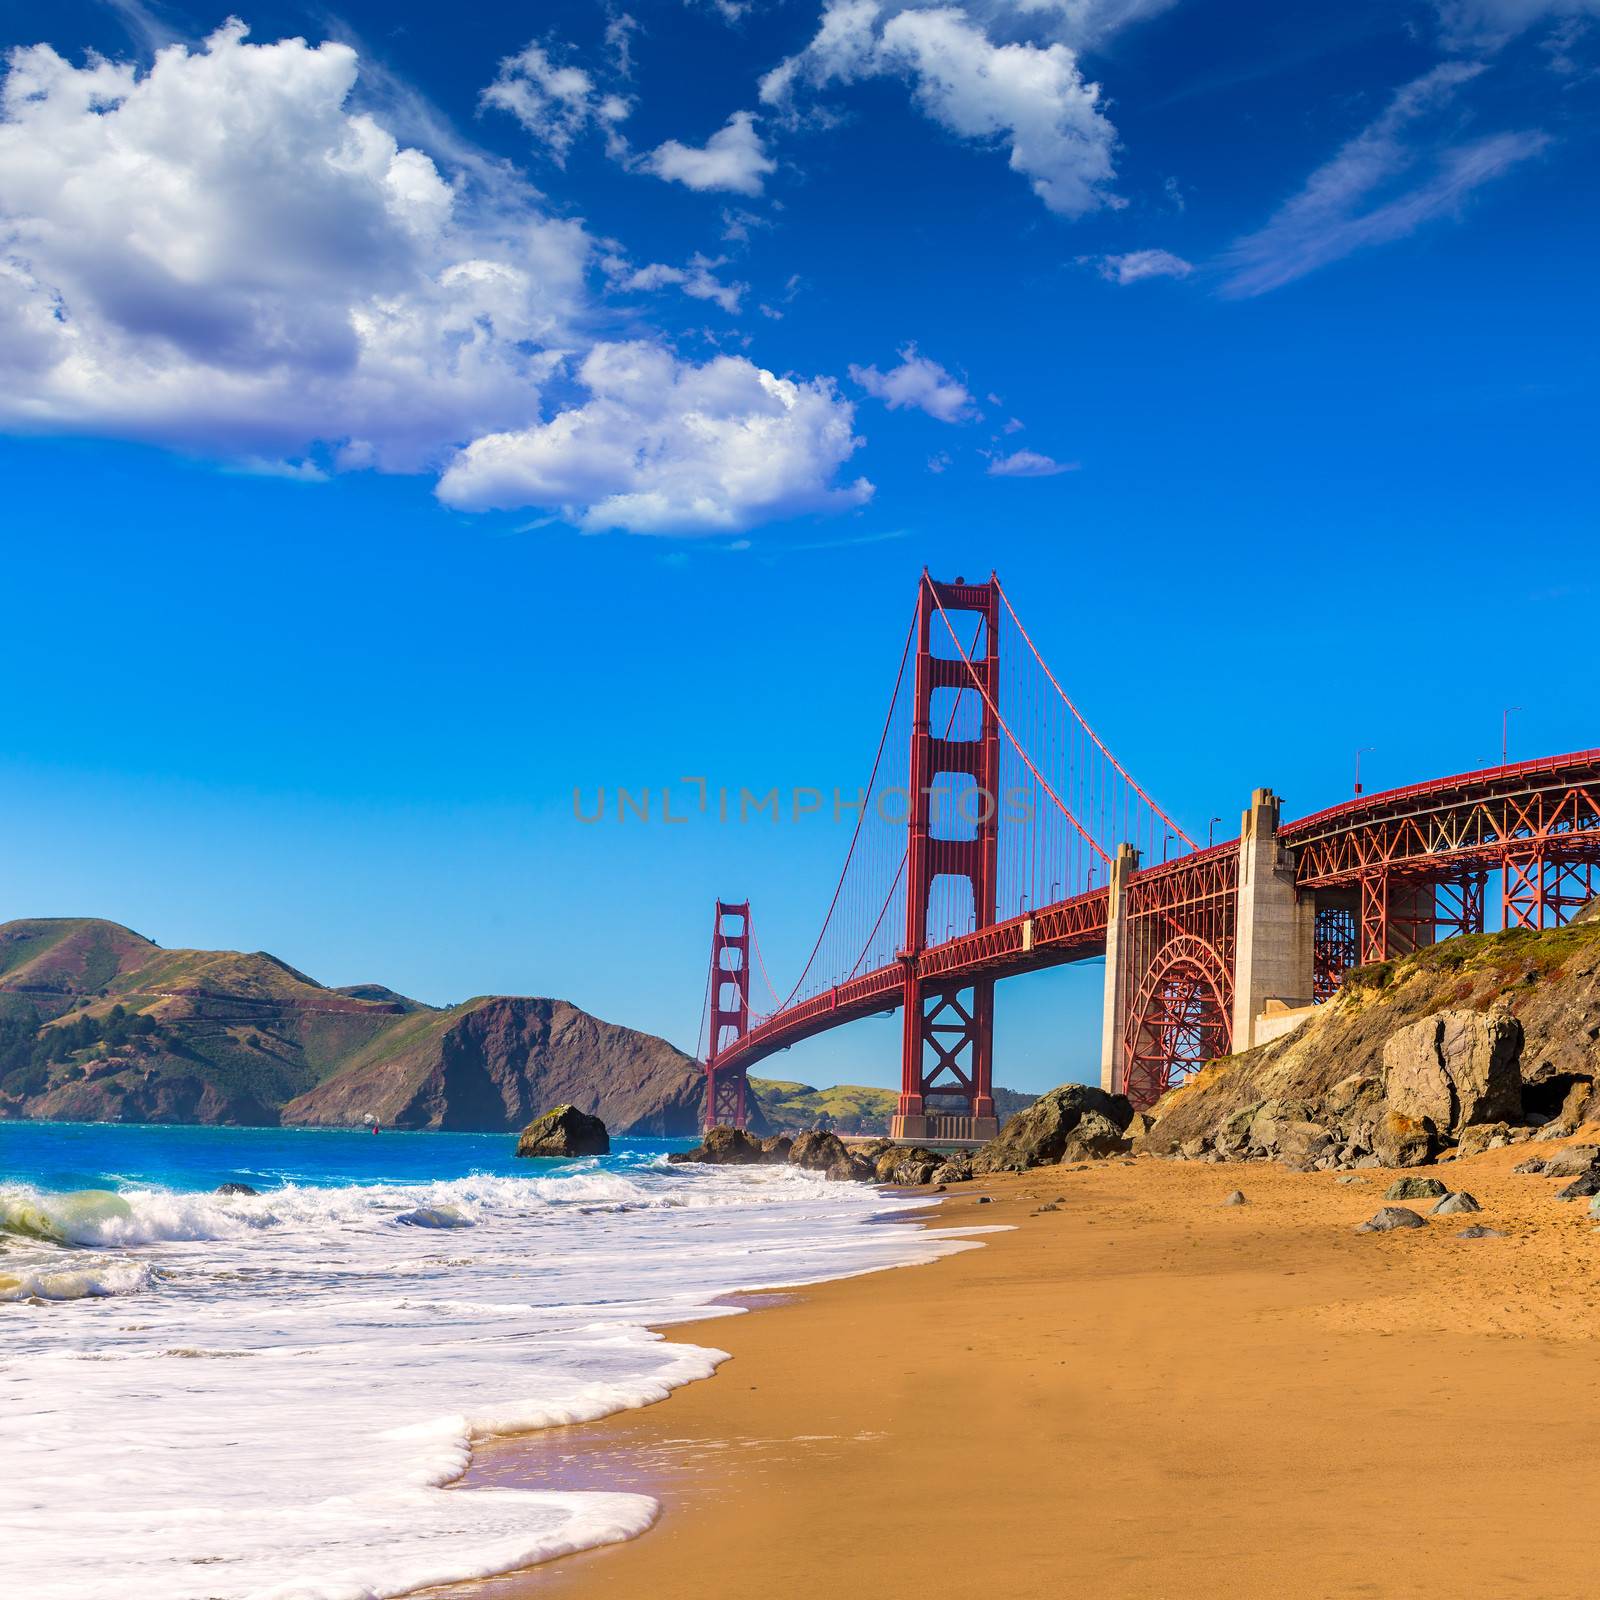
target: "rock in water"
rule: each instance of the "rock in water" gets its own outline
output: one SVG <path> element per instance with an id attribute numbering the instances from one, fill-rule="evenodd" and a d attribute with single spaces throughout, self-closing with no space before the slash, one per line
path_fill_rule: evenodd
<path id="1" fill-rule="evenodd" d="M 397 1215 L 394 1219 L 397 1223 L 409 1226 L 443 1230 L 466 1228 L 473 1226 L 472 1220 L 453 1206 L 421 1207 Z"/>
<path id="2" fill-rule="evenodd" d="M 800 1135 L 794 1142 L 789 1153 L 788 1162 L 804 1170 L 826 1173 L 850 1166 L 850 1160 L 843 1142 L 832 1132 L 811 1131 Z"/>
<path id="3" fill-rule="evenodd" d="M 258 1190 L 247 1184 L 229 1181 L 222 1184 L 213 1192 L 219 1196 L 255 1196 L 259 1194 Z"/>
<path id="4" fill-rule="evenodd" d="M 556 1107 L 531 1123 L 522 1131 L 515 1154 L 519 1157 L 534 1158 L 597 1156 L 609 1153 L 610 1141 L 605 1124 L 598 1118 L 579 1111 L 575 1106 L 567 1104 Z"/>
<path id="5" fill-rule="evenodd" d="M 1241 1206 L 1247 1203 L 1246 1197 L 1242 1191 L 1236 1189 L 1220 1203 L 1225 1206 Z"/>
<path id="6" fill-rule="evenodd" d="M 764 1138 L 760 1141 L 763 1158 L 767 1163 L 782 1164 L 787 1163 L 793 1140 L 789 1135 L 782 1134 Z"/>
<path id="7" fill-rule="evenodd" d="M 1386 1206 L 1376 1213 L 1368 1222 L 1361 1224 L 1356 1232 L 1380 1232 L 1426 1227 L 1425 1219 L 1417 1213 L 1405 1207 L 1397 1206 Z"/>
<path id="8" fill-rule="evenodd" d="M 698 1163 L 718 1165 L 758 1164 L 773 1158 L 767 1154 L 763 1142 L 740 1129 L 719 1125 L 706 1131 L 702 1144 L 688 1151 L 671 1153 L 667 1160 L 677 1163 Z"/>
<path id="9" fill-rule="evenodd" d="M 1427 1199 L 1446 1196 L 1449 1192 L 1443 1183 L 1433 1177 L 1407 1177 L 1395 1181 L 1385 1193 L 1384 1199 L 1393 1201 Z"/>
<path id="10" fill-rule="evenodd" d="M 1470 1193 L 1464 1192 L 1449 1193 L 1432 1208 L 1432 1214 L 1443 1215 L 1480 1212 L 1482 1208 L 1479 1202 Z"/>
<path id="11" fill-rule="evenodd" d="M 1050 1091 L 1031 1106 L 1009 1119 L 1000 1133 L 974 1154 L 972 1165 L 973 1174 L 1026 1170 L 1033 1167 L 1120 1152 L 1125 1146 L 1122 1135 L 1134 1116 L 1131 1104 L 1125 1096 L 1107 1094 L 1096 1087 L 1070 1083 Z M 1068 1156 L 1069 1138 L 1091 1113 L 1095 1118 Z"/>

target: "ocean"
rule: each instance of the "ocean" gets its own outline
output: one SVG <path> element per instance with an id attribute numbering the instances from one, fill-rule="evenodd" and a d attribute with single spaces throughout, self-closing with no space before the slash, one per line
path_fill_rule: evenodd
<path id="1" fill-rule="evenodd" d="M 517 1162 L 512 1135 L 0 1123 L 0 1536 L 8 1592 L 34 1600 L 361 1600 L 509 1570 L 644 1531 L 659 1508 L 643 1494 L 450 1488 L 479 1437 L 583 1421 L 652 1402 L 716 1369 L 723 1352 L 648 1329 L 739 1313 L 713 1301 L 739 1289 L 795 1285 L 929 1259 L 962 1247 L 960 1229 L 873 1225 L 911 1203 L 856 1184 L 830 1184 L 791 1168 L 725 1169 L 668 1165 L 668 1141 L 619 1140 L 605 1159 Z M 217 1196 L 230 1181 L 259 1189 L 258 1196 Z"/>

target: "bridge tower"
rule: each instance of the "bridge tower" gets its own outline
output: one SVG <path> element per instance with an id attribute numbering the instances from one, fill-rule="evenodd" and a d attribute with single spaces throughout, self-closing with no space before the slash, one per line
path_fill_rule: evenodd
<path id="1" fill-rule="evenodd" d="M 998 1132 L 992 1089 L 993 977 L 978 976 L 966 982 L 924 981 L 919 969 L 927 944 L 929 903 L 936 879 L 963 878 L 970 887 L 974 925 L 982 930 L 996 921 L 1000 794 L 999 663 L 1000 588 L 993 575 L 986 584 L 938 583 L 924 571 L 920 580 L 915 628 L 917 646 L 910 744 L 906 915 L 901 1090 L 890 1136 L 899 1140 L 988 1139 Z M 935 733 L 934 696 L 964 692 L 982 700 L 977 738 L 950 738 L 956 716 L 941 703 L 943 733 Z M 981 636 L 969 669 L 946 630 L 950 613 L 981 617 Z M 936 787 L 939 778 L 971 777 L 973 788 Z M 936 808 L 936 796 L 956 796 L 952 807 Z M 941 639 L 949 654 L 934 654 L 935 639 Z M 952 809 L 954 816 L 935 816 L 936 809 Z"/>
<path id="2" fill-rule="evenodd" d="M 710 1029 L 706 1065 L 705 1128 L 721 1125 L 745 1128 L 747 1117 L 747 1072 L 742 1060 L 722 1065 L 720 1058 L 729 1045 L 742 1038 L 749 1029 L 749 974 L 751 927 L 749 902 L 727 903 L 716 902 L 710 975 L 709 1012 Z"/>

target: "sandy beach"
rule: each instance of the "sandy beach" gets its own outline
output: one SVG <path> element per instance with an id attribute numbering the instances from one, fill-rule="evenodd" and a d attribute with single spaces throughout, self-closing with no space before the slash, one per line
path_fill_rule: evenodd
<path id="1" fill-rule="evenodd" d="M 1600 1429 L 1600 1239 L 1584 1201 L 1556 1202 L 1556 1183 L 1510 1171 L 1531 1149 L 1522 1145 L 1429 1170 L 1483 1202 L 1483 1216 L 1432 1218 L 1424 1231 L 1358 1235 L 1394 1174 L 1369 1171 L 1358 1184 L 1262 1164 L 1210 1165 L 1141 1160 L 987 1180 L 941 1196 L 936 1225 L 1006 1225 L 977 1247 L 933 1264 L 824 1284 L 738 1318 L 673 1333 L 733 1352 L 716 1377 L 602 1423 L 482 1446 L 468 1482 L 647 1488 L 664 1502 L 659 1523 L 640 1539 L 448 1593 L 483 1600 L 618 1596 L 814 1595 L 834 1587 L 893 1600 L 926 1592 L 1122 1596 L 1591 1596 L 1595 1591 L 1592 1519 L 1600 1488 L 1593 1442 Z M 1504 1230 L 1505 1238 L 1460 1239 L 1473 1222 Z M 1247 1205 L 1220 1205 L 1238 1187 Z"/>

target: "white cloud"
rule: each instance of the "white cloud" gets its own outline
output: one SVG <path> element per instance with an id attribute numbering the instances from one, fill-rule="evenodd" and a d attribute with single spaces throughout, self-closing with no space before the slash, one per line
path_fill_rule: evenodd
<path id="1" fill-rule="evenodd" d="M 478 152 L 446 174 L 423 149 L 403 147 L 376 117 L 348 109 L 359 60 L 346 43 L 250 45 L 242 24 L 230 23 L 197 48 L 164 48 L 147 71 L 95 58 L 76 68 L 45 45 L 12 52 L 0 93 L 0 428 L 137 439 L 214 457 L 238 470 L 314 481 L 332 468 L 446 472 L 439 492 L 451 505 L 556 508 L 586 526 L 661 531 L 745 528 L 764 518 L 860 505 L 871 485 L 835 486 L 835 474 L 856 449 L 852 408 L 825 379 L 783 380 L 742 358 L 689 365 L 654 343 L 590 345 L 599 312 L 587 274 L 600 253 L 581 223 L 545 217 L 520 178 Z M 732 309 L 743 286 L 720 282 L 708 257 L 681 268 L 640 269 Z M 588 399 L 551 416 L 540 394 L 588 348 L 577 370 Z M 384 97 L 424 127 L 427 109 L 386 82 Z"/>
<path id="2" fill-rule="evenodd" d="M 1077 470 L 1077 463 L 1065 463 L 1059 462 L 1044 454 L 1023 448 L 1007 456 L 992 459 L 987 469 L 989 475 L 1030 478 L 1047 477 Z"/>
<path id="3" fill-rule="evenodd" d="M 900 351 L 901 364 L 882 374 L 875 366 L 862 367 L 852 364 L 848 371 L 853 381 L 892 410 L 914 407 L 943 422 L 956 423 L 971 419 L 974 409 L 971 393 L 938 363 L 918 354 L 913 344 Z"/>
<path id="4" fill-rule="evenodd" d="M 1114 175 L 1115 131 L 1101 109 L 1099 86 L 1083 80 L 1074 51 L 1067 44 L 995 43 L 959 9 L 949 6 L 892 10 L 872 0 L 830 0 L 812 43 L 764 76 L 760 88 L 765 104 L 791 107 L 800 87 L 823 88 L 886 75 L 909 80 L 915 102 L 929 118 L 961 138 L 1008 146 L 1011 169 L 1021 174 L 1048 208 L 1069 218 L 1121 202 L 1107 187 Z"/>
<path id="5" fill-rule="evenodd" d="M 1167 251 L 1160 249 L 1146 249 L 1118 255 L 1108 255 L 1098 258 L 1098 271 L 1109 281 L 1124 285 L 1158 277 L 1185 278 L 1193 271 L 1192 263 Z"/>
<path id="6" fill-rule="evenodd" d="M 552 220 L 509 199 L 474 216 L 429 157 L 345 106 L 357 72 L 355 52 L 340 43 L 247 45 L 243 25 L 231 22 L 192 53 L 177 45 L 161 51 L 147 72 L 94 57 L 79 69 L 45 45 L 13 51 L 0 96 L 0 425 L 130 436 L 235 458 L 292 459 L 318 443 L 336 447 L 345 461 L 411 471 L 440 459 L 461 440 L 538 415 L 538 386 L 581 307 L 590 242 L 580 223 Z"/>
<path id="7" fill-rule="evenodd" d="M 669 286 L 677 286 L 686 296 L 715 303 L 730 315 L 738 314 L 742 298 L 750 286 L 741 282 L 724 283 L 715 276 L 715 269 L 726 264 L 725 258 L 711 258 L 696 252 L 685 269 L 655 262 L 621 274 L 618 280 L 620 289 L 631 292 L 650 291 Z"/>
<path id="8" fill-rule="evenodd" d="M 1453 145 L 1436 143 L 1432 148 L 1412 140 L 1416 123 L 1448 106 L 1457 91 L 1485 69 L 1478 63 L 1446 63 L 1401 88 L 1381 115 L 1310 176 L 1305 185 L 1260 230 L 1236 242 L 1223 259 L 1231 274 L 1222 292 L 1231 297 L 1253 296 L 1272 290 L 1362 248 L 1407 236 L 1429 220 L 1458 213 L 1470 193 L 1543 150 L 1549 139 L 1537 131 L 1503 133 Z M 1432 164 L 1427 176 L 1408 187 L 1395 187 L 1426 155 Z"/>
<path id="9" fill-rule="evenodd" d="M 1539 22 L 1588 17 L 1600 17 L 1600 0 L 1437 0 L 1442 38 L 1447 44 L 1460 49 L 1494 49 Z"/>
<path id="10" fill-rule="evenodd" d="M 756 196 L 762 192 L 764 178 L 776 170 L 776 163 L 767 155 L 752 112 L 739 111 L 702 147 L 688 146 L 670 139 L 642 158 L 640 165 L 665 180 L 679 182 L 696 191 L 724 191 Z"/>
<path id="11" fill-rule="evenodd" d="M 845 488 L 833 486 L 834 475 L 861 442 L 853 435 L 853 411 L 826 380 L 782 379 L 741 357 L 720 356 L 697 366 L 645 342 L 595 345 L 576 373 L 591 398 L 545 424 L 478 439 L 459 455 L 440 480 L 439 495 L 449 505 L 471 510 L 537 505 L 560 507 L 565 518 L 588 531 L 620 529 L 638 533 L 708 534 L 742 531 L 761 521 L 864 504 L 873 488 L 864 478 Z"/>
<path id="12" fill-rule="evenodd" d="M 483 102 L 509 113 L 543 146 L 556 165 L 563 166 L 574 140 L 591 126 L 599 129 L 606 138 L 609 153 L 620 159 L 627 149 L 618 129 L 631 112 L 631 102 L 619 95 L 602 92 L 589 73 L 576 66 L 558 64 L 541 45 L 532 42 L 518 54 L 502 60 L 495 81 L 481 93 Z M 627 61 L 628 29 L 611 42 Z"/>

